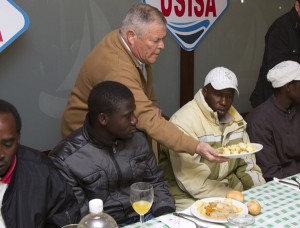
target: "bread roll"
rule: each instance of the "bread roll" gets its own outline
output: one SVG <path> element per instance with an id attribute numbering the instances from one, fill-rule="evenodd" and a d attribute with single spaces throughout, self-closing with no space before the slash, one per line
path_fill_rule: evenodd
<path id="1" fill-rule="evenodd" d="M 229 191 L 226 195 L 226 198 L 230 198 L 238 201 L 243 203 L 244 201 L 244 196 L 240 191 L 236 191 L 232 190 L 233 191 Z"/>
<path id="2" fill-rule="evenodd" d="M 248 209 L 250 214 L 256 216 L 254 215 L 258 215 L 261 211 L 261 207 L 260 203 L 254 200 L 252 200 L 248 202 L 247 205 Z"/>

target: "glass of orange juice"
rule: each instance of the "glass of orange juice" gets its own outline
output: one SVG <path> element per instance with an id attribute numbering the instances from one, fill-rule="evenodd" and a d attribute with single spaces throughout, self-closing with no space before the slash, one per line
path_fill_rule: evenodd
<path id="1" fill-rule="evenodd" d="M 140 218 L 141 228 L 143 227 L 144 217 L 144 216 L 150 209 L 152 205 L 154 198 L 154 192 L 153 187 L 150 183 L 144 182 L 135 182 L 137 183 L 133 183 L 130 187 L 130 201 L 133 208 L 140 216 Z"/>

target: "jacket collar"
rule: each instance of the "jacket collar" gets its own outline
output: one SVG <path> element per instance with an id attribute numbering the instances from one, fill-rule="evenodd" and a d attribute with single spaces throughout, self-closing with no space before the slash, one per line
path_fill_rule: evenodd
<path id="1" fill-rule="evenodd" d="M 295 25 L 295 28 L 299 30 L 300 30 L 300 19 L 298 14 L 296 10 L 295 11 L 295 7 L 294 7 L 290 10 L 289 14 L 290 14 L 291 21 L 292 20 Z"/>
<path id="2" fill-rule="evenodd" d="M 291 119 L 296 115 L 296 106 L 294 106 L 288 110 L 287 110 L 280 105 L 276 99 L 276 98 L 273 93 L 273 95 L 269 98 L 271 102 L 272 104 L 273 102 L 273 104 L 277 110 L 283 114 L 288 116 L 290 120 Z"/>
<path id="3" fill-rule="evenodd" d="M 14 155 L 14 156 L 9 169 L 6 174 L 3 178 L 0 178 L 0 180 L 2 183 L 9 184 L 13 174 L 16 164 L 16 155 Z"/>
<path id="4" fill-rule="evenodd" d="M 98 139 L 94 134 L 92 130 L 92 128 L 90 122 L 89 116 L 87 113 L 86 118 L 83 127 L 82 131 L 85 138 L 91 143 L 97 145 L 97 146 L 102 148 L 105 147 L 114 147 L 118 145 L 121 140 L 115 140 L 114 142 L 110 141 L 107 141 L 103 139 Z"/>
<path id="5" fill-rule="evenodd" d="M 133 61 L 136 67 L 139 68 L 140 68 L 140 62 L 138 60 L 133 54 L 131 50 L 126 42 L 122 36 L 120 31 L 119 30 L 119 34 L 118 38 L 121 45 L 122 45 L 124 50 L 126 50 L 126 51 L 129 55 Z"/>
<path id="6" fill-rule="evenodd" d="M 126 51 L 130 57 L 133 63 L 139 72 L 141 82 L 143 83 L 142 87 L 144 91 L 148 97 L 151 95 L 152 91 L 152 85 L 153 83 L 152 78 L 152 74 L 151 65 L 142 63 L 135 57 L 119 31 L 118 30 L 118 34 L 117 38 L 124 51 Z M 141 65 L 144 65 L 145 68 L 147 73 L 147 78 L 144 77 L 142 70 Z"/>

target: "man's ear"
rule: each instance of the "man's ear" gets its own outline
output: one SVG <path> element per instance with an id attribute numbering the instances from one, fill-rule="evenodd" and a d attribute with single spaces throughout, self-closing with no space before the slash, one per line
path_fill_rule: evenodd
<path id="1" fill-rule="evenodd" d="M 21 134 L 19 131 L 17 138 L 18 145 L 19 143 L 20 145 Z"/>
<path id="2" fill-rule="evenodd" d="M 107 125 L 108 118 L 107 114 L 103 113 L 100 113 L 98 116 L 98 121 L 100 125 L 105 125 L 103 126 Z"/>
<path id="3" fill-rule="evenodd" d="M 295 10 L 298 12 L 299 12 L 300 6 L 298 1 L 295 1 L 295 5 L 293 6 L 295 6 Z"/>
<path id="4" fill-rule="evenodd" d="M 203 96 L 206 97 L 207 93 L 207 88 L 205 87 L 203 87 L 202 92 Z"/>
<path id="5" fill-rule="evenodd" d="M 129 29 L 126 34 L 127 38 L 127 40 L 130 46 L 132 46 L 136 37 L 136 35 L 134 31 L 130 29 Z"/>

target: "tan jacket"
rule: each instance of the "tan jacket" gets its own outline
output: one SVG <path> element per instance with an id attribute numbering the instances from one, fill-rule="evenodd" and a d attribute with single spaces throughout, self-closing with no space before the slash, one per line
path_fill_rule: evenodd
<path id="1" fill-rule="evenodd" d="M 154 93 L 152 78 L 152 71 L 150 65 L 146 65 L 147 75 L 147 81 L 144 79 L 138 63 L 135 58 L 125 46 L 119 34 L 119 30 L 115 30 L 104 37 L 88 56 L 81 69 L 74 87 L 72 91 L 63 115 L 61 128 L 63 137 L 67 135 L 82 126 L 87 112 L 87 100 L 89 93 L 94 86 L 102 81 L 106 80 L 117 81 L 127 86 L 134 94 L 136 105 L 135 115 L 137 116 L 138 120 L 137 128 L 145 132 L 158 142 L 176 151 L 187 152 L 193 154 L 199 141 L 187 136 L 174 125 L 162 117 L 158 116 L 156 110 L 156 101 Z"/>

